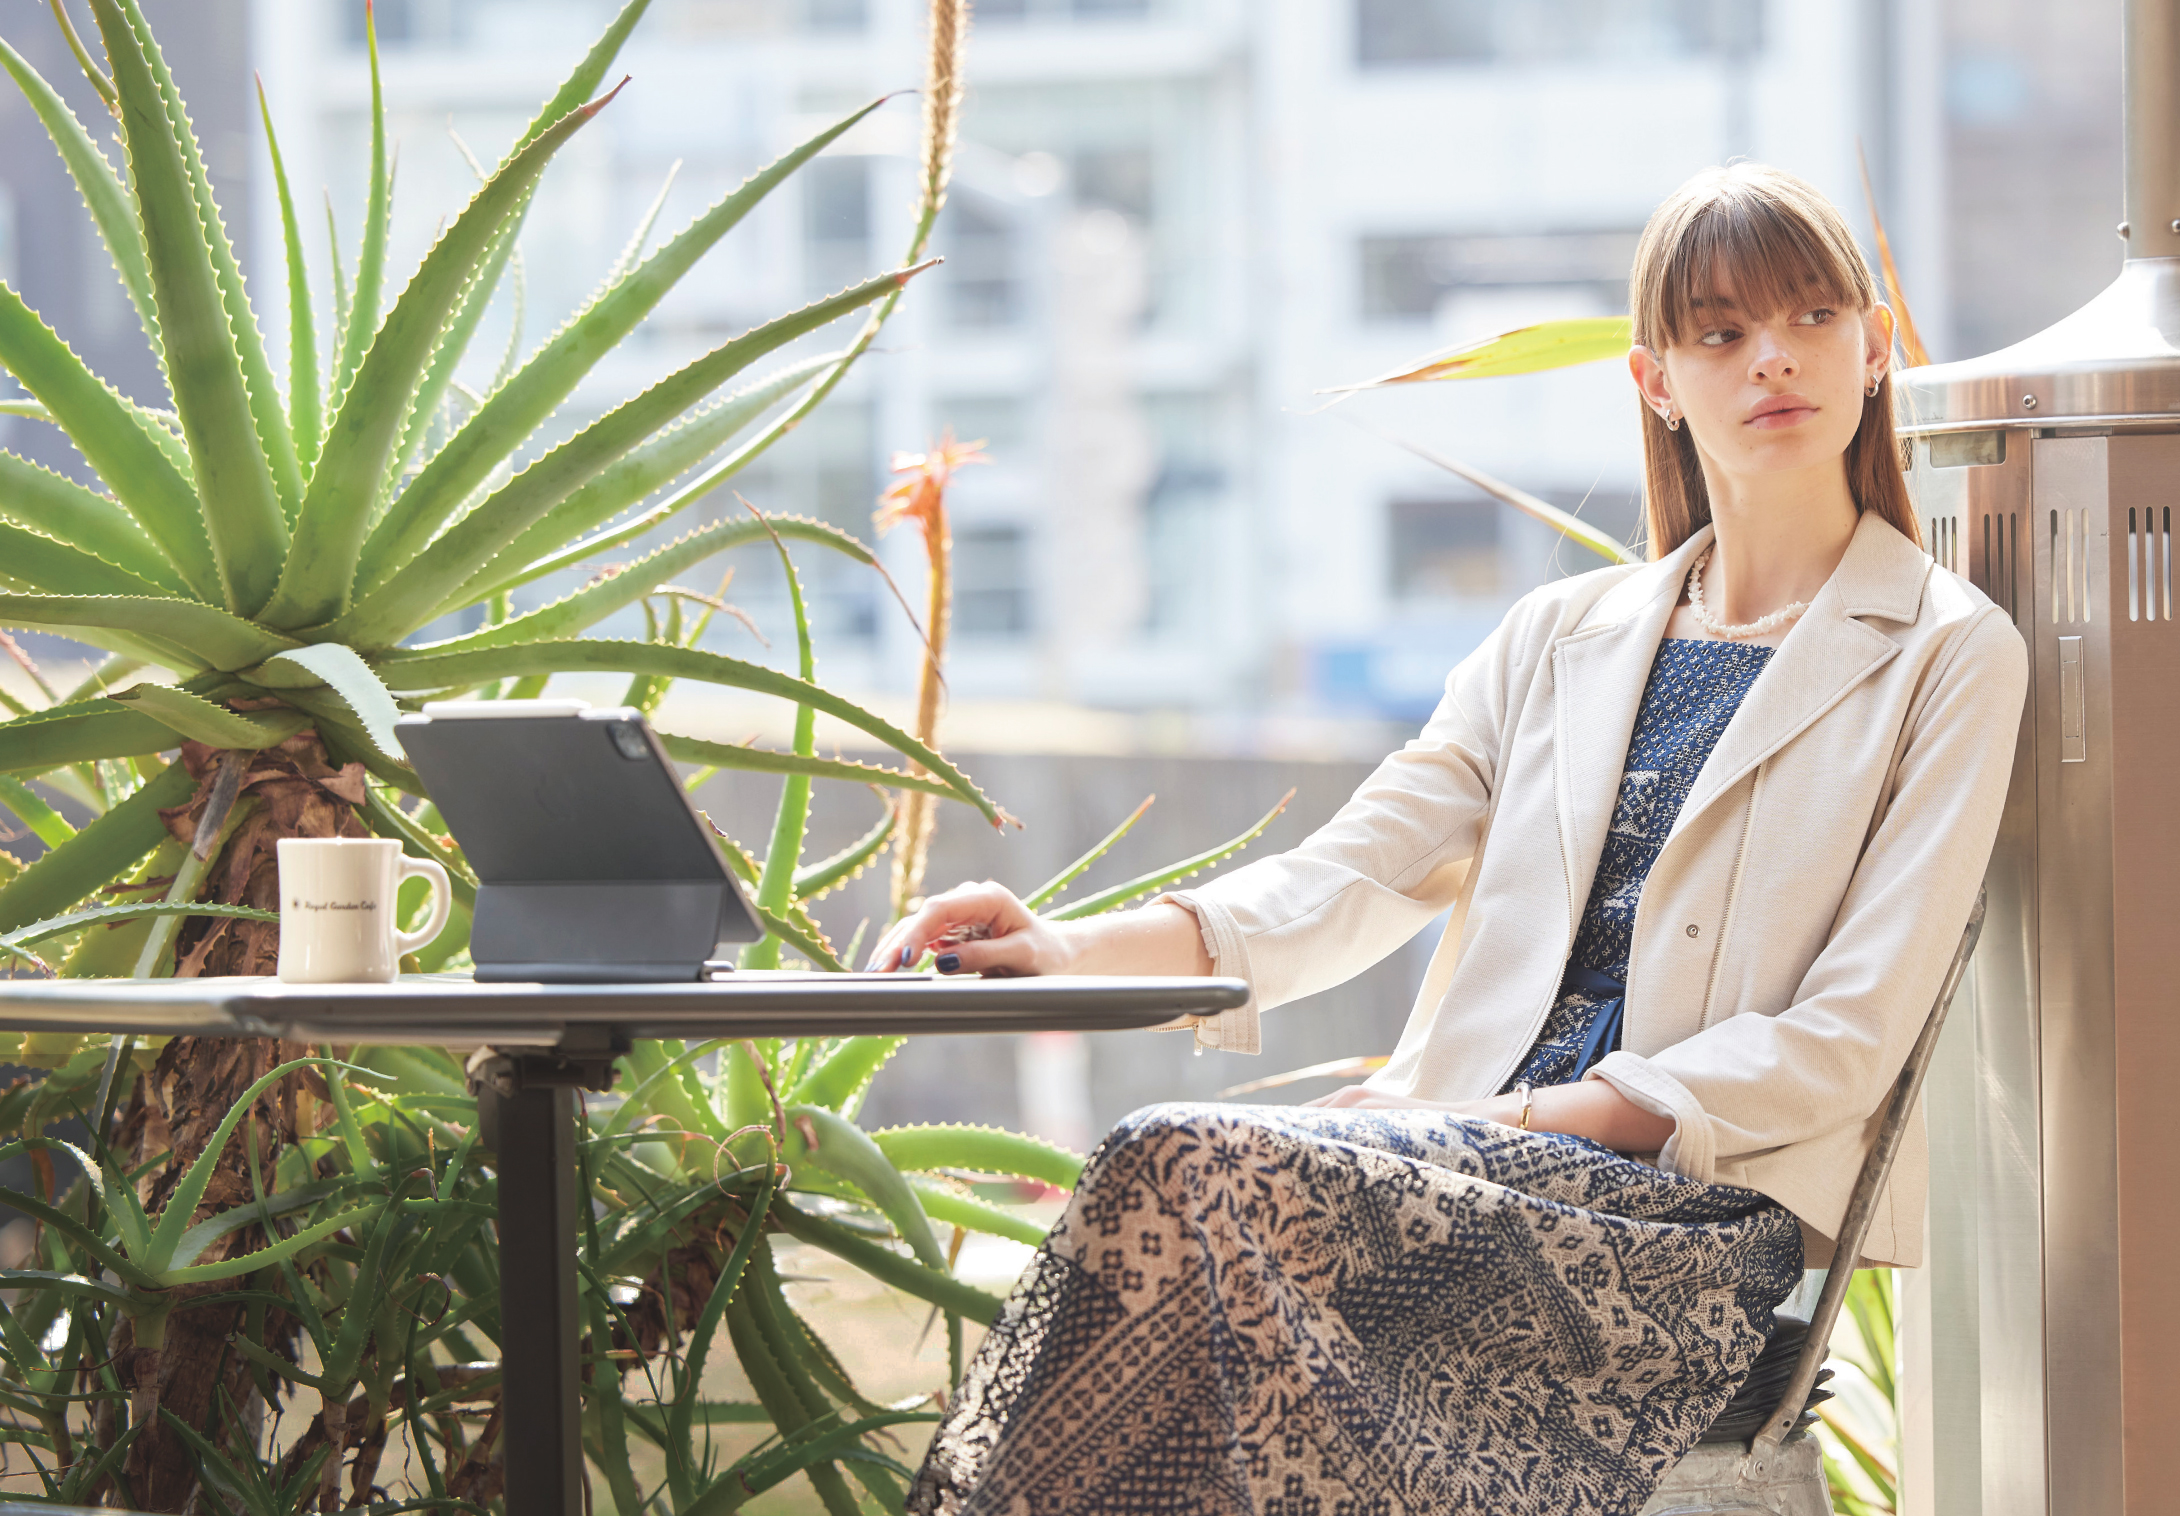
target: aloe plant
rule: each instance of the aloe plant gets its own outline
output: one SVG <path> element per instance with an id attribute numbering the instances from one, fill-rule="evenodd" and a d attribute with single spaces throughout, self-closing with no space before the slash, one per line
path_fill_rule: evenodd
<path id="1" fill-rule="evenodd" d="M 391 174 L 374 42 L 371 174 L 356 262 L 334 265 L 334 323 L 321 344 L 294 197 L 266 117 L 287 258 L 288 374 L 277 379 L 172 80 L 135 0 L 91 0 L 106 69 L 70 31 L 74 54 L 114 113 L 122 166 L 4 40 L 0 61 L 33 105 L 77 184 L 169 381 L 171 411 L 135 403 L 93 375 L 12 289 L 0 284 L 0 362 L 30 393 L 7 410 L 60 428 L 97 477 L 85 486 L 0 451 L 0 623 L 62 633 L 109 655 L 83 687 L 16 703 L 0 726 L 0 800 L 47 845 L 27 867 L 0 852 L 0 968 L 86 977 L 268 969 L 278 898 L 260 864 L 276 835 L 374 832 L 449 865 L 458 909 L 424 966 L 461 966 L 475 880 L 401 753 L 392 722 L 427 695 L 533 695 L 556 673 L 618 673 L 647 713 L 679 678 L 771 694 L 798 707 L 794 741 L 780 752 L 664 734 L 694 784 L 723 768 L 785 776 L 764 854 L 720 838 L 768 928 L 751 961 L 845 966 L 816 909 L 899 842 L 907 798 L 954 800 L 995 824 L 1008 818 L 936 747 L 934 713 L 911 735 L 818 684 L 793 551 L 837 552 L 877 572 L 869 546 L 827 524 L 757 515 L 698 527 L 547 604 L 516 607 L 516 590 L 649 537 L 784 435 L 840 382 L 919 271 L 945 190 L 961 93 L 962 0 L 933 0 L 918 219 L 901 265 L 723 344 L 518 468 L 514 460 L 583 376 L 752 208 L 879 101 L 799 144 L 646 256 L 652 210 L 586 306 L 478 393 L 455 376 L 494 292 L 518 274 L 520 227 L 545 164 L 613 98 L 599 90 L 649 0 L 630 0 L 392 299 L 385 292 Z M 32 1256 L 0 1277 L 0 1437 L 28 1459 L 48 1500 L 163 1510 L 497 1509 L 499 1317 L 495 1171 L 460 1064 L 439 1050 L 91 1038 L 0 1033 L 0 1057 L 50 1070 L 0 1093 L 0 1157 L 26 1157 L 36 1185 L 0 1196 L 39 1225 Z M 821 1248 L 943 1315 L 958 1378 L 965 1321 L 989 1321 L 1000 1303 L 952 1271 L 967 1231 L 1034 1243 L 1042 1229 L 975 1183 L 979 1176 L 1072 1186 L 1082 1159 L 1030 1137 L 964 1124 L 863 1131 L 855 1114 L 899 1038 L 637 1045 L 621 1060 L 618 1092 L 585 1110 L 582 1309 L 589 1326 L 582 1421 L 601 1510 L 724 1513 L 791 1478 L 805 1480 L 830 1515 L 902 1508 L 894 1429 L 936 1412 L 874 1404 L 783 1292 L 775 1239 Z M 793 673 L 705 651 L 701 637 L 723 602 L 674 581 L 733 548 L 779 558 L 796 619 Z M 1220 847 L 1066 905 L 1053 904 L 1136 818 L 1030 896 L 1062 917 L 1118 908 L 1247 846 L 1279 811 Z M 828 858 L 804 857 L 813 784 L 880 784 L 890 797 L 862 838 Z M 813 717 L 825 711 L 901 754 L 899 766 L 817 755 Z M 743 377 L 785 345 L 859 311 L 862 325 L 841 350 Z M 272 1441 L 265 1415 L 301 1385 L 324 1409 Z M 731 1350 L 754 1400 L 712 1400 L 705 1365 Z M 482 606 L 477 629 L 419 646 L 419 628 Z M 644 640 L 584 635 L 640 604 Z M 405 1491 L 384 1488 L 389 1452 L 420 1474 Z M 90 1133 L 74 1150 L 46 1132 L 73 1115 Z M 78 829 L 49 800 L 59 794 L 93 817 Z M 935 689 L 944 634 L 931 638 L 925 680 Z"/>

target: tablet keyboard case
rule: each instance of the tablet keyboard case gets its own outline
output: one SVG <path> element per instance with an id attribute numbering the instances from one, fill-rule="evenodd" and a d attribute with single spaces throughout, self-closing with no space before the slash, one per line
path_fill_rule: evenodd
<path id="1" fill-rule="evenodd" d="M 471 934 L 471 950 L 479 982 L 669 982 L 701 979 L 727 946 L 762 935 L 744 896 L 653 735 L 634 713 L 595 712 L 582 717 L 404 718 L 399 737 L 480 881 Z"/>

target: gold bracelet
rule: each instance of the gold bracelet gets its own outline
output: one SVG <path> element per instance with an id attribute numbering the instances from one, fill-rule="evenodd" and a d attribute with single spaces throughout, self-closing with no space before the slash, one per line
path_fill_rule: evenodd
<path id="1" fill-rule="evenodd" d="M 1526 1131 L 1531 1130 L 1534 1086 L 1526 1081 L 1516 1083 L 1515 1088 L 1521 1098 L 1520 1116 L 1518 1124 L 1520 1129 Z"/>

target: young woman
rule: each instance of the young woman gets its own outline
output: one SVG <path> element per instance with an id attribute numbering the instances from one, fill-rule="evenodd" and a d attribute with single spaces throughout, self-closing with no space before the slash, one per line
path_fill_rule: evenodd
<path id="1" fill-rule="evenodd" d="M 1334 819 L 1296 849 L 1120 917 L 1047 923 L 992 883 L 940 894 L 884 938 L 879 961 L 898 965 L 935 946 L 950 973 L 1218 973 L 1248 980 L 1254 1001 L 1197 1027 L 1206 1045 L 1255 1052 L 1258 1010 L 1339 984 L 1452 910 L 1406 1032 L 1384 1071 L 1307 1109 L 1170 1104 L 1135 1113 L 1107 1138 L 951 1402 L 910 1502 L 919 1512 L 1634 1513 L 1734 1395 L 1804 1267 L 1824 1265 L 1881 1104 L 1937 992 L 1995 837 L 2026 686 L 2025 646 L 2004 615 L 1923 551 L 1893 432 L 1888 372 L 1894 321 L 1837 209 L 1792 175 L 1745 163 L 1699 176 L 1662 205 L 1646 229 L 1633 270 L 1631 371 L 1643 404 L 1650 564 L 1579 574 L 1532 592 L 1458 669 L 1421 736 L 1387 759 Z M 1918 1263 L 1926 1165 L 1918 1140 L 1900 1158 L 1864 1250 L 1870 1263 Z"/>

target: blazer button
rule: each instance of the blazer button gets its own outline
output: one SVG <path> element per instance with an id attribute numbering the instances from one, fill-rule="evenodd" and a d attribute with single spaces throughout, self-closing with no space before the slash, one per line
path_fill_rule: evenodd
<path id="1" fill-rule="evenodd" d="M 1690 939 L 1698 938 L 1700 934 L 1700 930 L 1698 925 L 1694 923 L 1689 923 L 1686 928 L 1686 934 Z"/>

